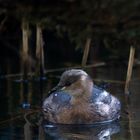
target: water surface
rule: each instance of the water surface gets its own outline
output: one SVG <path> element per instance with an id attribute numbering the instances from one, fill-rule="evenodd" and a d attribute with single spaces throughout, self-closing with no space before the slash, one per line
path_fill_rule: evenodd
<path id="1" fill-rule="evenodd" d="M 60 126 L 47 126 L 44 121 L 42 124 L 42 117 L 41 108 L 42 100 L 46 97 L 49 90 L 56 85 L 59 80 L 60 74 L 63 72 L 47 73 L 44 79 L 40 80 L 39 78 L 33 77 L 28 78 L 28 80 L 23 80 L 22 81 L 20 77 L 6 78 L 1 77 L 0 82 L 0 111 L 1 109 L 0 118 L 0 139 L 5 140 L 58 140 L 111 140 L 109 139 L 116 140 L 127 140 L 131 139 L 135 140 L 139 140 L 140 136 L 139 130 L 140 126 L 140 100 L 139 102 L 140 96 L 139 92 L 140 90 L 140 80 L 139 76 L 140 68 L 136 66 L 133 70 L 132 81 L 130 85 L 130 93 L 131 91 L 130 97 L 126 99 L 124 95 L 124 84 L 117 82 L 110 82 L 107 90 L 120 99 L 122 104 L 122 109 L 121 118 L 119 122 L 115 122 L 101 125 L 77 126 L 64 125 Z M 97 79 L 105 79 L 121 81 L 125 80 L 126 67 L 122 66 L 114 67 L 110 67 L 107 66 L 105 67 L 85 69 L 92 77 L 94 79 L 96 84 L 101 84 L 101 82 L 98 82 Z"/>

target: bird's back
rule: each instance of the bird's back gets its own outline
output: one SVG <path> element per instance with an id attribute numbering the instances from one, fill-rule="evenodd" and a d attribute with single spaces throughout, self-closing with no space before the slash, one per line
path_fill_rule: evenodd
<path id="1" fill-rule="evenodd" d="M 95 86 L 93 88 L 92 97 L 90 103 L 93 107 L 94 105 L 94 111 L 95 111 L 97 115 L 98 113 L 100 117 L 99 117 L 100 119 L 103 118 L 103 120 L 114 120 L 120 117 L 120 113 L 121 105 L 119 100 L 115 97 L 103 89 L 99 87 Z"/>
<path id="2" fill-rule="evenodd" d="M 107 92 L 105 90 L 101 89 L 96 86 L 95 85 L 93 89 L 92 96 L 85 102 L 79 102 L 79 104 L 75 105 L 74 105 L 71 103 L 72 97 L 69 93 L 62 91 L 52 93 L 44 102 L 43 106 L 44 110 L 45 118 L 49 121 L 54 123 L 67 124 L 90 124 L 98 122 L 115 120 L 113 119 L 119 118 L 120 107 L 120 103 L 118 99 L 111 95 Z"/>

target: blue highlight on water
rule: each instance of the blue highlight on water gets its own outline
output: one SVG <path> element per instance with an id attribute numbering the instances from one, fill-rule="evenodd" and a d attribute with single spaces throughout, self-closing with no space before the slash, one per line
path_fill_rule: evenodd
<path id="1" fill-rule="evenodd" d="M 25 109 L 30 109 L 31 107 L 30 103 L 26 102 L 23 102 L 21 105 L 22 108 Z"/>

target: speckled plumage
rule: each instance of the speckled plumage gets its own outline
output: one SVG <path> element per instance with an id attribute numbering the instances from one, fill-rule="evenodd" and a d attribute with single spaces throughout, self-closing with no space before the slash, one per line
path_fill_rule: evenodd
<path id="1" fill-rule="evenodd" d="M 52 92 L 50 96 L 44 100 L 43 104 L 43 108 L 44 118 L 48 121 L 53 123 L 66 124 L 92 124 L 96 122 L 110 121 L 119 118 L 120 114 L 120 103 L 118 99 L 110 94 L 106 91 L 95 86 L 92 81 L 88 74 L 81 70 L 73 69 L 75 70 L 70 70 L 63 73 L 61 77 L 60 81 L 57 86 L 53 89 L 52 88 Z"/>

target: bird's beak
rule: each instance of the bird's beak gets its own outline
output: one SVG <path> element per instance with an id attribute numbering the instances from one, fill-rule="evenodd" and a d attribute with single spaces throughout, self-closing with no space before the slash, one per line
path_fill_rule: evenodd
<path id="1" fill-rule="evenodd" d="M 56 91 L 64 90 L 66 87 L 58 84 L 57 86 L 50 90 L 48 94 L 50 95 L 52 93 Z"/>

